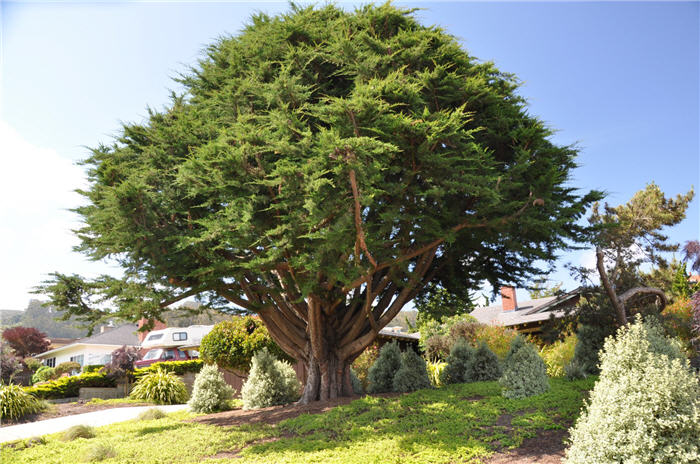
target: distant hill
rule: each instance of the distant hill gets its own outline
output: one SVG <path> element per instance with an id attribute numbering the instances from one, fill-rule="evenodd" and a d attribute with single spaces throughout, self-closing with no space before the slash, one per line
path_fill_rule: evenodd
<path id="1" fill-rule="evenodd" d="M 2 329 L 9 327 L 16 326 L 32 327 L 37 329 L 44 333 L 50 338 L 81 338 L 87 335 L 87 329 L 80 327 L 80 323 L 74 320 L 60 321 L 55 319 L 61 315 L 60 312 L 51 307 L 43 307 L 41 300 L 31 299 L 26 311 L 10 310 L 0 310 L 0 325 Z"/>
<path id="2" fill-rule="evenodd" d="M 392 327 L 398 326 L 402 327 L 403 331 L 409 332 L 413 332 L 416 330 L 411 328 L 415 326 L 417 311 L 415 310 L 401 310 L 397 315 L 388 325 Z"/>
<path id="3" fill-rule="evenodd" d="M 0 311 L 0 328 L 3 328 L 17 325 L 25 311 L 4 309 Z"/>

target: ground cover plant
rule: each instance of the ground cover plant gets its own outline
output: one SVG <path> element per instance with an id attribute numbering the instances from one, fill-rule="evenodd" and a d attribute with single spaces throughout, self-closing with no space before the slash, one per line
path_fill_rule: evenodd
<path id="1" fill-rule="evenodd" d="M 223 427 L 190 421 L 197 418 L 193 413 L 178 412 L 156 421 L 130 421 L 97 428 L 97 441 L 114 444 L 117 455 L 110 463 L 151 463 L 176 462 L 185 464 L 207 462 L 207 457 L 220 457 L 215 462 L 300 464 L 310 462 L 334 462 L 352 464 L 394 464 L 398 461 L 407 464 L 479 463 L 495 451 L 519 446 L 525 438 L 533 437 L 548 430 L 564 430 L 574 421 L 581 408 L 586 392 L 592 388 L 595 379 L 572 382 L 562 379 L 552 379 L 552 390 L 540 396 L 524 399 L 509 399 L 502 396 L 497 382 L 481 382 L 451 385 L 440 389 L 429 389 L 392 397 L 365 397 L 321 414 L 304 415 L 272 425 L 245 425 L 234 427 Z M 3 447 L 0 451 L 0 462 L 58 464 L 79 461 L 91 444 L 91 440 L 78 440 L 68 443 L 61 442 L 56 435 L 46 436 L 46 444 L 26 449 Z"/>

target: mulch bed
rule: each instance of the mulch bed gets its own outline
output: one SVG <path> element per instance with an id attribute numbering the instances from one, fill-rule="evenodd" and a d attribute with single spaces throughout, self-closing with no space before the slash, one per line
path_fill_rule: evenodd
<path id="1" fill-rule="evenodd" d="M 53 404 L 45 411 L 37 414 L 26 416 L 19 420 L 14 422 L 3 420 L 0 426 L 1 427 L 33 422 L 60 417 L 65 416 L 86 413 L 101 410 L 127 407 L 146 406 L 155 406 L 150 403 L 132 403 L 110 404 L 90 404 L 77 402 L 75 403 L 63 403 Z"/>

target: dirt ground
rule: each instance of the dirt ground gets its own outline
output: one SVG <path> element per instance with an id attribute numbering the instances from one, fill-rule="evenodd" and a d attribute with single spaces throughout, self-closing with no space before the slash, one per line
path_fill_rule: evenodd
<path id="1" fill-rule="evenodd" d="M 0 426 L 1 427 L 39 421 L 49 419 L 65 416 L 86 413 L 100 410 L 117 408 L 141 406 L 149 406 L 153 404 L 149 403 L 132 403 L 110 404 L 91 404 L 76 402 L 72 403 L 67 403 L 51 404 L 47 410 L 38 414 L 26 416 L 18 421 L 14 422 L 3 420 Z"/>
<path id="2" fill-rule="evenodd" d="M 564 457 L 565 446 L 564 441 L 568 436 L 567 430 L 546 430 L 539 433 L 537 437 L 525 439 L 520 447 L 509 451 L 496 454 L 486 461 L 487 464 L 561 464 Z"/>

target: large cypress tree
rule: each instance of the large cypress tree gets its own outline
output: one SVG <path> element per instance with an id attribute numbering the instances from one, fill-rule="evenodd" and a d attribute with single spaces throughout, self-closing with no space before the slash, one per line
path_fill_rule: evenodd
<path id="1" fill-rule="evenodd" d="M 552 261 L 556 251 L 582 239 L 586 230 L 575 224 L 598 193 L 578 195 L 569 182 L 577 149 L 553 145 L 544 123 L 529 114 L 514 77 L 468 55 L 454 37 L 437 28 L 421 26 L 410 12 L 387 5 L 364 7 L 351 13 L 335 7 L 296 8 L 278 18 L 257 14 L 239 35 L 221 39 L 207 49 L 206 55 L 181 81 L 185 88 L 163 112 L 152 111 L 144 124 L 126 124 L 113 145 L 96 147 L 88 159 L 90 186 L 83 194 L 90 202 L 77 210 L 85 222 L 80 250 L 95 259 L 116 258 L 126 271 L 121 280 L 105 276 L 91 281 L 58 273 L 42 287 L 56 305 L 92 323 L 109 314 L 132 318 L 156 319 L 169 304 L 197 294 L 206 307 L 243 308 L 260 316 L 277 344 L 306 365 L 309 373 L 302 402 L 352 394 L 349 366 L 378 333 L 428 283 L 462 294 L 483 280 L 517 282 L 538 271 L 533 263 Z"/>

